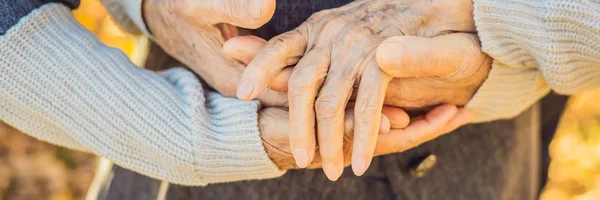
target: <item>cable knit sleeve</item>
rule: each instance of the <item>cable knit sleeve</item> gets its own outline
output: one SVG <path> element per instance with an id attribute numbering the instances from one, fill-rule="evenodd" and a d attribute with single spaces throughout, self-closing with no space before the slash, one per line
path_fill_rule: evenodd
<path id="1" fill-rule="evenodd" d="M 494 60 L 492 69 L 487 79 L 467 106 L 476 112 L 476 121 L 481 122 L 514 117 L 529 107 L 552 90 L 561 94 L 571 94 L 594 88 L 600 87 L 600 1 L 592 0 L 474 0 L 474 15 L 478 33 L 482 43 L 483 51 L 490 55 Z"/>
<path id="2" fill-rule="evenodd" d="M 274 165 L 265 152 L 258 130 L 257 113 L 259 106 L 258 102 L 246 102 L 221 96 L 216 93 L 205 92 L 193 73 L 180 68 L 159 73 L 155 73 L 135 67 L 122 52 L 105 46 L 93 35 L 75 21 L 69 9 L 61 4 L 51 3 L 33 11 L 0 37 L 0 119 L 22 131 L 44 141 L 101 155 L 120 165 L 151 177 L 185 185 L 204 185 L 213 183 L 278 177 L 284 173 Z"/>

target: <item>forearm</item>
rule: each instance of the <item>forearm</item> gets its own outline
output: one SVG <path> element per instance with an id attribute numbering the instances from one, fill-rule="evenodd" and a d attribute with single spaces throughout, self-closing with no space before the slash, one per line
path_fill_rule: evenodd
<path id="1" fill-rule="evenodd" d="M 484 121 L 515 116 L 545 95 L 551 89 L 562 94 L 572 94 L 586 90 L 600 87 L 600 69 L 600 22 L 600 2 L 594 1 L 568 1 L 550 0 L 524 1 L 474 0 L 474 14 L 479 36 L 482 43 L 482 49 L 495 60 L 489 77 L 474 98 L 471 104 L 475 107 L 487 107 Z M 507 94 L 514 91 L 518 96 Z"/>
<path id="2" fill-rule="evenodd" d="M 104 156 L 118 164 L 152 177 L 186 185 L 203 185 L 212 183 L 276 177 L 283 174 L 270 160 L 264 151 L 257 127 L 257 103 L 225 98 L 215 93 L 205 95 L 199 82 L 192 73 L 181 69 L 177 69 L 157 74 L 134 67 L 122 52 L 105 46 L 75 21 L 68 8 L 57 4 L 50 4 L 36 10 L 21 20 L 4 35 L 0 37 L 0 72 L 0 119 L 28 134 L 51 143 L 91 152 Z"/>

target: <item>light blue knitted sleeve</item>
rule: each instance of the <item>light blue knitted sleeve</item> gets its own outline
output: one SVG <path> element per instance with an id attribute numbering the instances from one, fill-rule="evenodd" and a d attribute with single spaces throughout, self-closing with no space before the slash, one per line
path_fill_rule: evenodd
<path id="1" fill-rule="evenodd" d="M 120 165 L 151 177 L 185 185 L 204 185 L 212 183 L 279 177 L 283 172 L 274 165 L 265 152 L 258 130 L 257 121 L 258 103 L 226 98 L 218 94 L 204 91 L 200 83 L 190 71 L 179 69 L 156 73 L 135 67 L 121 51 L 105 46 L 92 34 L 75 21 L 69 9 L 63 5 L 52 3 L 44 6 L 32 12 L 0 38 L 0 119 L 20 130 L 41 140 L 67 147 L 86 151 L 101 155 Z"/>

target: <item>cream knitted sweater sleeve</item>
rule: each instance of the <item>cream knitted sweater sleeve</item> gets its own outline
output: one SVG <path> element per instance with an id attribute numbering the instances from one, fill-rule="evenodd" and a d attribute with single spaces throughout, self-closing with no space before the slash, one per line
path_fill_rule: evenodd
<path id="1" fill-rule="evenodd" d="M 182 69 L 175 69 L 158 74 L 135 67 L 122 52 L 105 46 L 74 20 L 70 10 L 61 4 L 52 3 L 39 8 L 23 18 L 4 35 L 0 35 L 0 119 L 20 130 L 39 139 L 70 148 L 91 152 L 105 157 L 120 165 L 151 177 L 185 185 L 204 185 L 212 183 L 277 177 L 283 174 L 272 162 L 266 154 L 261 141 L 257 125 L 257 111 L 259 106 L 258 102 L 247 102 L 223 97 L 216 93 L 205 92 L 193 73 Z"/>
<path id="2" fill-rule="evenodd" d="M 596 0 L 474 0 L 474 14 L 478 33 L 482 43 L 483 51 L 490 55 L 494 60 L 492 69 L 487 79 L 467 106 L 476 112 L 478 122 L 490 121 L 495 119 L 510 118 L 517 115 L 543 97 L 551 90 L 561 94 L 571 94 L 589 89 L 600 87 L 600 1 Z"/>

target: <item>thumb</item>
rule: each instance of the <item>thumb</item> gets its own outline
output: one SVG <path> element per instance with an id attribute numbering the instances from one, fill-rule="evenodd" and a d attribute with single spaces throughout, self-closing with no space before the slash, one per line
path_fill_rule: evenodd
<path id="1" fill-rule="evenodd" d="M 264 39 L 254 36 L 237 36 L 231 38 L 224 43 L 223 48 L 224 52 L 229 56 L 247 65 L 250 63 L 266 43 Z"/>
<path id="2" fill-rule="evenodd" d="M 269 21 L 275 12 L 276 0 L 203 0 L 205 1 L 200 1 L 205 10 L 209 11 L 213 11 L 213 13 L 202 13 L 206 15 L 214 14 L 210 18 L 215 19 L 214 24 L 225 23 L 240 27 L 251 29 L 255 29 L 260 27 Z"/>
<path id="3" fill-rule="evenodd" d="M 382 42 L 378 48 L 376 54 L 376 59 L 379 66 L 383 71 L 392 76 L 397 78 L 437 76 L 444 77 L 452 76 L 465 67 L 479 66 L 483 63 L 486 57 L 481 50 L 479 40 L 475 34 L 463 33 L 453 33 L 432 38 L 428 38 L 412 36 L 399 36 L 391 37 Z"/>
<path id="4" fill-rule="evenodd" d="M 266 43 L 264 39 L 254 36 L 238 36 L 231 38 L 225 42 L 223 48 L 225 53 L 235 59 L 247 65 L 251 62 L 260 51 Z M 288 82 L 292 72 L 293 68 L 291 67 L 286 67 L 271 81 L 269 85 L 270 89 L 277 91 L 286 92 L 288 87 Z"/>

